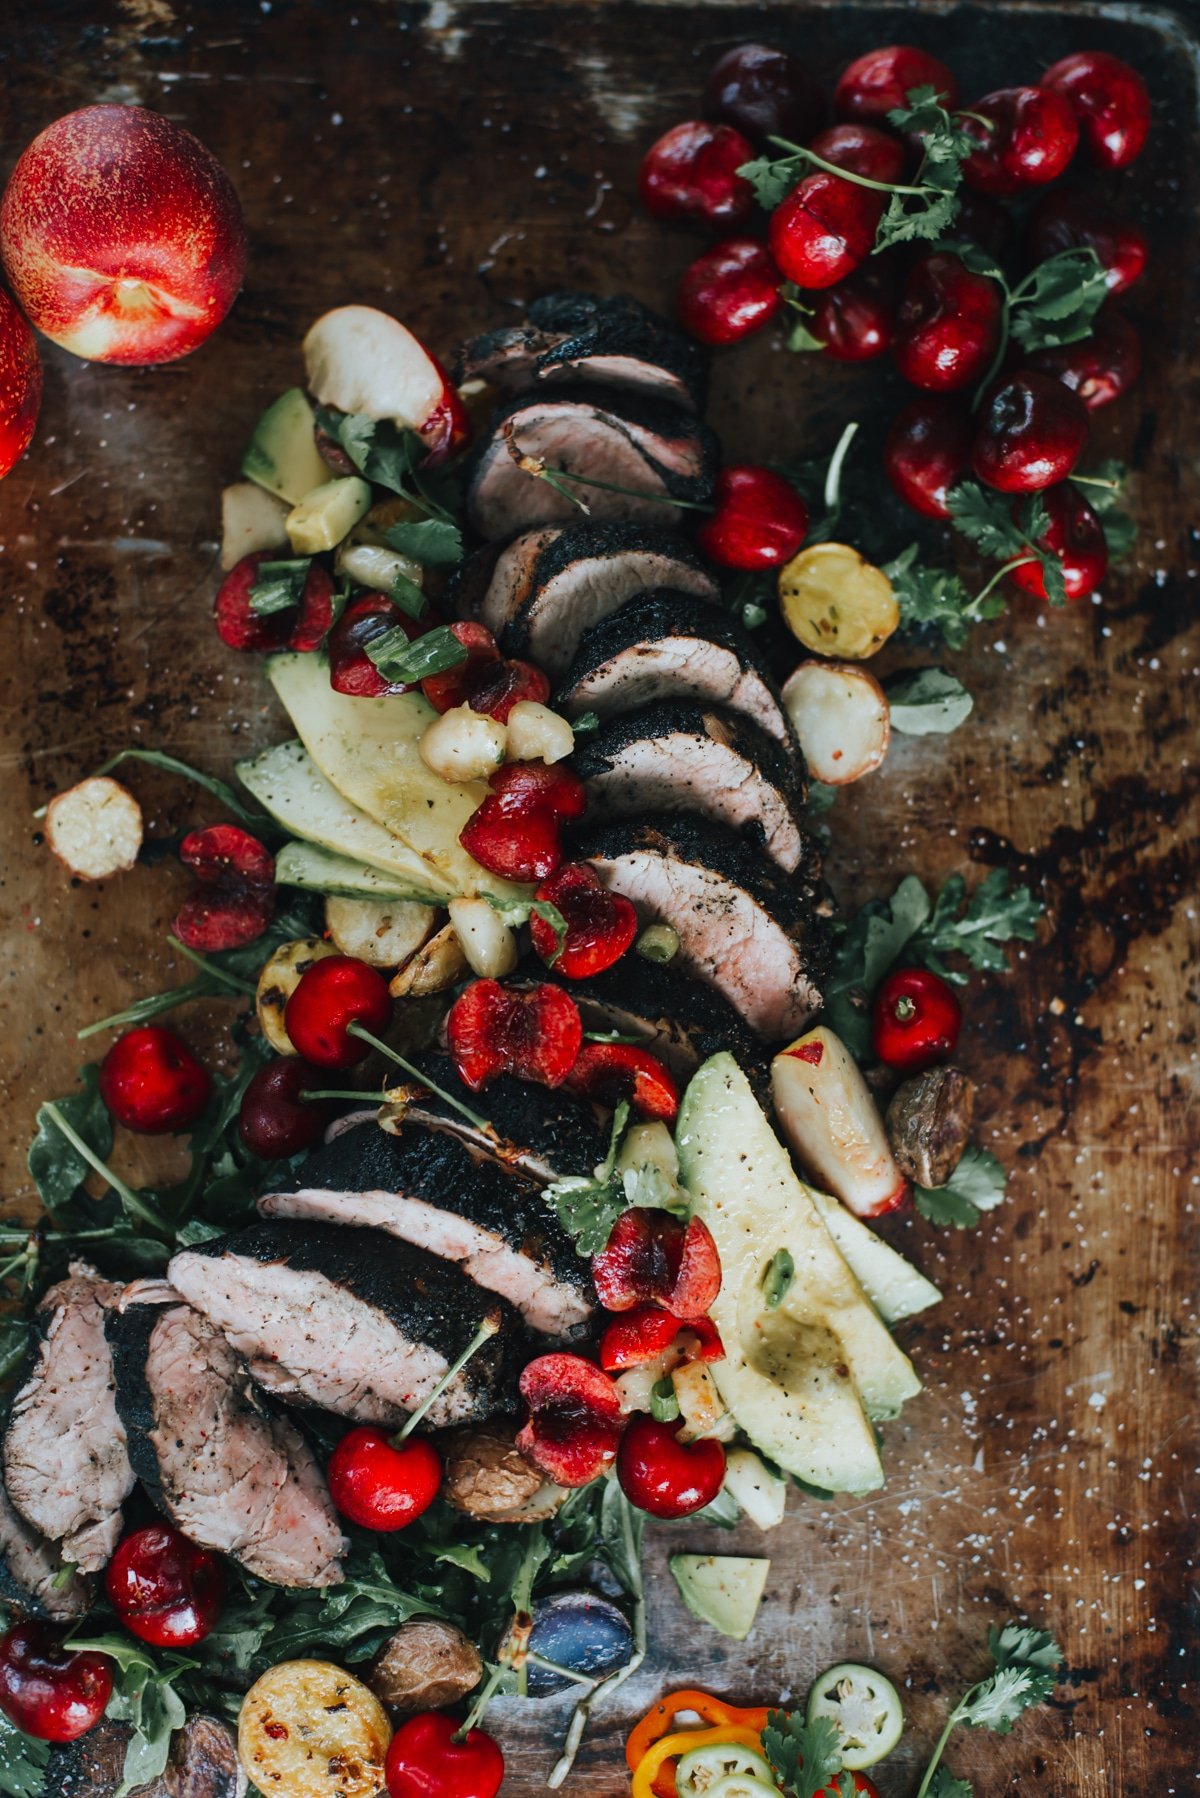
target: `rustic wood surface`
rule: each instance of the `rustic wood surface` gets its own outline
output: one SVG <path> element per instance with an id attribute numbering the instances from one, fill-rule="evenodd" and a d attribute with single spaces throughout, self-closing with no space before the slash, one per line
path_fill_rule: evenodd
<path id="1" fill-rule="evenodd" d="M 1070 1665 L 1052 1707 L 1026 1719 L 1012 1737 L 956 1741 L 950 1760 L 984 1792 L 1165 1794 L 1190 1789 L 1195 1770 L 1195 1295 L 1196 686 L 1195 513 L 1197 185 L 1196 50 L 1183 23 L 1158 7 L 737 5 L 377 4 L 372 0 L 40 2 L 0 23 L 4 169 L 53 116 L 100 98 L 147 103 L 199 132 L 235 177 L 253 243 L 246 290 L 226 326 L 195 356 L 161 371 L 112 371 L 47 348 L 47 401 L 35 449 L 0 489 L 6 643 L 3 657 L 4 1182 L 9 1215 L 33 1215 L 24 1155 L 36 1099 L 70 1087 L 79 1025 L 177 977 L 162 940 L 184 881 L 168 861 L 98 890 L 74 886 L 38 843 L 33 807 L 131 739 L 218 769 L 279 734 L 280 722 L 254 664 L 223 651 L 210 628 L 217 495 L 263 402 L 298 376 L 301 331 L 324 308 L 353 299 L 392 308 L 437 346 L 511 315 L 520 299 L 565 283 L 629 290 L 662 305 L 699 239 L 650 224 L 630 199 L 639 152 L 667 124 L 694 111 L 704 69 L 719 49 L 752 35 L 792 44 L 826 80 L 853 53 L 900 35 L 949 53 L 968 93 L 1024 79 L 1067 49 L 1102 44 L 1141 65 L 1154 85 L 1157 131 L 1143 165 L 1110 192 L 1152 230 L 1156 258 L 1129 311 L 1143 329 L 1148 368 L 1137 393 L 1097 424 L 1098 449 L 1132 460 L 1140 535 L 1136 557 L 1106 582 L 1103 603 L 1052 615 L 1022 601 L 953 664 L 977 696 L 975 715 L 952 739 L 898 740 L 884 772 L 841 797 L 833 813 L 832 877 L 845 903 L 888 890 L 909 869 L 930 880 L 1001 864 L 1034 883 L 1049 907 L 1046 928 L 1010 978 L 974 988 L 964 1055 L 983 1087 L 984 1137 L 1013 1169 L 1009 1201 L 974 1233 L 959 1236 L 906 1220 L 891 1233 L 945 1289 L 945 1303 L 903 1332 L 927 1390 L 886 1433 L 887 1490 L 867 1500 L 795 1501 L 757 1628 L 745 1646 L 731 1644 L 686 1617 L 665 1570 L 665 1549 L 704 1541 L 686 1526 L 658 1532 L 651 1558 L 651 1661 L 595 1726 L 570 1789 L 582 1795 L 620 1792 L 622 1729 L 667 1682 L 707 1684 L 747 1700 L 802 1693 L 813 1672 L 841 1657 L 874 1659 L 907 1689 L 912 1736 L 879 1780 L 885 1796 L 906 1793 L 951 1694 L 979 1670 L 986 1625 L 1017 1613 L 1055 1629 Z M 839 376 L 763 340 L 719 362 L 711 416 L 736 457 L 827 453 L 846 418 L 877 413 L 889 384 L 872 371 Z M 541 1791 L 567 1707 L 557 1701 L 503 1718 L 515 1793 Z M 203 817 L 177 785 L 134 773 L 156 837 Z M 199 1042 L 220 1049 L 228 1012 L 187 1018 Z"/>

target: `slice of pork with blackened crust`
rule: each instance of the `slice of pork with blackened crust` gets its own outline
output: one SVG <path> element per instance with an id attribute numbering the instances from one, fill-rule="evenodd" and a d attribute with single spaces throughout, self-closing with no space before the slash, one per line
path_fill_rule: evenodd
<path id="1" fill-rule="evenodd" d="M 557 678 L 567 670 L 583 632 L 639 595 L 663 586 L 702 600 L 718 601 L 720 588 L 693 550 L 667 533 L 631 523 L 603 524 L 585 522 L 524 532 L 499 550 L 481 550 L 464 565 L 453 590 L 452 602 L 461 616 L 479 620 L 494 633 L 507 655 L 531 658 Z"/>
<path id="2" fill-rule="evenodd" d="M 50 1542 L 18 1515 L 0 1486 L 0 1598 L 32 1616 L 59 1621 L 72 1621 L 84 1615 L 92 1603 L 93 1581 L 76 1573 L 69 1562 L 64 1561 L 56 1544 Z"/>
<path id="3" fill-rule="evenodd" d="M 150 1782 L 128 1787 L 128 1798 L 244 1798 L 249 1784 L 238 1760 L 234 1735 L 229 1726 L 214 1716 L 202 1715 L 189 1719 L 173 1736 L 167 1768 Z M 122 1785 L 125 1752 L 132 1733 L 130 1725 L 105 1719 L 74 1743 L 52 1746 L 46 1766 L 45 1798 L 114 1798 Z"/>
<path id="4" fill-rule="evenodd" d="M 449 1133 L 406 1124 L 395 1134 L 365 1122 L 309 1155 L 285 1187 L 264 1195 L 258 1202 L 262 1215 L 380 1229 L 457 1266 L 475 1283 L 509 1301 L 535 1331 L 559 1337 L 585 1328 L 595 1306 L 586 1261 L 580 1259 L 537 1185 Z"/>
<path id="5" fill-rule="evenodd" d="M 501 408 L 475 453 L 468 476 L 467 512 L 474 531 L 490 540 L 535 526 L 578 518 L 581 500 L 594 520 L 632 520 L 669 529 L 679 527 L 682 514 L 672 500 L 704 503 L 711 495 L 718 459 L 716 437 L 692 414 L 658 401 L 609 394 L 598 388 L 580 387 L 517 397 Z M 552 482 L 521 466 L 523 459 L 560 472 Z"/>
<path id="6" fill-rule="evenodd" d="M 638 817 L 651 813 L 695 813 L 732 830 L 790 874 L 805 856 L 808 841 L 802 824 L 807 790 L 787 752 L 753 723 L 734 712 L 688 700 L 659 701 L 609 721 L 579 745 L 572 766 L 588 787 L 588 817 L 598 819 Z"/>
<path id="7" fill-rule="evenodd" d="M 187 1304 L 135 1304 L 108 1314 L 106 1325 L 117 1381 L 117 1405 L 128 1436 L 133 1467 L 156 1503 L 179 1529 L 201 1546 L 232 1557 L 253 1576 L 288 1587 L 322 1587 L 341 1582 L 345 1544 L 316 1456 L 293 1423 L 264 1405 L 244 1365 L 217 1327 Z"/>
<path id="8" fill-rule="evenodd" d="M 480 378 L 506 394 L 585 380 L 591 384 L 668 401 L 697 412 L 704 410 L 709 364 L 708 352 L 632 298 L 562 290 L 533 301 L 523 322 L 483 334 L 462 346 L 455 360 L 453 377 L 457 384 Z"/>
<path id="9" fill-rule="evenodd" d="M 461 1082 L 450 1056 L 427 1051 L 413 1056 L 413 1063 L 441 1090 L 421 1089 L 414 1082 L 404 1112 L 404 1123 L 449 1132 L 489 1156 L 543 1184 L 566 1176 L 588 1176 L 607 1151 L 609 1133 L 592 1106 L 561 1089 L 549 1089 L 506 1074 L 490 1081 L 482 1098 Z M 485 1118 L 491 1129 L 482 1131 L 447 1100 Z"/>
<path id="10" fill-rule="evenodd" d="M 37 1312 L 38 1338 L 30 1367 L 15 1398 L 4 1440 L 4 1483 L 14 1507 L 40 1534 L 60 1545 L 62 1556 L 84 1573 L 99 1571 L 109 1559 L 120 1536 L 123 1504 L 135 1484 L 123 1428 L 117 1413 L 111 1362 L 104 1329 L 105 1311 L 116 1303 L 120 1290 L 83 1263 L 74 1263 L 68 1278 L 48 1290 Z"/>
<path id="11" fill-rule="evenodd" d="M 576 835 L 572 854 L 592 865 L 603 882 L 632 900 L 643 923 L 664 922 L 679 935 L 678 966 L 719 989 L 756 1033 L 771 1041 L 800 1032 L 820 1008 L 830 948 L 823 915 L 829 907 L 811 851 L 795 874 L 787 877 L 729 831 L 694 818 L 657 816 L 638 823 L 626 822 L 587 828 Z"/>
<path id="12" fill-rule="evenodd" d="M 688 591 L 660 590 L 637 597 L 585 630 L 555 698 L 556 708 L 572 719 L 593 711 L 603 720 L 656 701 L 691 698 L 745 715 L 788 751 L 804 770 L 799 747 L 776 684 L 763 657 L 747 631 L 728 611 Z"/>
<path id="13" fill-rule="evenodd" d="M 332 1411 L 359 1421 L 398 1426 L 432 1391 L 487 1318 L 498 1327 L 426 1413 L 431 1428 L 475 1420 L 511 1403 L 514 1354 L 521 1330 L 515 1311 L 495 1295 L 485 1292 L 451 1264 L 379 1231 L 271 1220 L 175 1255 L 168 1272 L 174 1288 L 222 1330 L 264 1388 L 289 1401 Z"/>

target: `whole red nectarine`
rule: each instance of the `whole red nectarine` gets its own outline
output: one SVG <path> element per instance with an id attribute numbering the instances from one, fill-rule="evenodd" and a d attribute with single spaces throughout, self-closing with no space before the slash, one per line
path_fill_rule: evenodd
<path id="1" fill-rule="evenodd" d="M 0 289 L 0 477 L 6 475 L 28 447 L 33 435 L 40 406 L 43 380 L 41 364 L 34 335 L 23 315 L 7 293 Z"/>
<path id="2" fill-rule="evenodd" d="M 0 252 L 14 292 L 35 328 L 85 359 L 135 366 L 173 360 L 195 349 L 223 319 L 237 294 L 245 268 L 246 240 L 240 205 L 229 178 L 211 152 L 184 128 L 140 107 L 93 105 L 62 117 L 39 134 L 19 158 L 0 204 Z"/>

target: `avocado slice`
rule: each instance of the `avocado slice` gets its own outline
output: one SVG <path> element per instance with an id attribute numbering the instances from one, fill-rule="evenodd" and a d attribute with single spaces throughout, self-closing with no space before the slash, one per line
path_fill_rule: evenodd
<path id="1" fill-rule="evenodd" d="M 242 474 L 295 507 L 311 491 L 329 480 L 330 470 L 317 450 L 314 436 L 315 418 L 312 407 L 301 388 L 292 388 L 279 397 L 261 416 L 251 436 L 242 461 Z"/>
<path id="2" fill-rule="evenodd" d="M 684 1094 L 676 1134 L 682 1180 L 695 1214 L 707 1224 L 717 1244 L 723 1281 L 711 1314 L 726 1347 L 726 1357 L 710 1368 L 721 1396 L 746 1435 L 782 1469 L 824 1490 L 868 1491 L 882 1484 L 883 1475 L 870 1418 L 891 1417 L 920 1387 L 912 1366 L 893 1341 L 837 1247 L 733 1056 L 722 1052 L 702 1065 Z M 790 1257 L 793 1276 L 773 1307 L 768 1302 L 763 1280 L 781 1250 Z"/>
<path id="3" fill-rule="evenodd" d="M 275 876 L 277 884 L 291 886 L 336 897 L 388 901 L 414 901 L 432 904 L 445 902 L 428 888 L 418 889 L 413 882 L 336 853 L 313 842 L 296 840 L 284 845 L 276 857 Z"/>
<path id="4" fill-rule="evenodd" d="M 731 1639 L 744 1640 L 752 1628 L 765 1588 L 771 1563 L 765 1558 L 710 1555 L 676 1554 L 669 1557 L 669 1566 L 684 1602 L 691 1613 Z"/>
<path id="5" fill-rule="evenodd" d="M 869 1299 L 888 1327 L 939 1302 L 941 1291 L 917 1269 L 836 1199 L 815 1189 L 808 1190 L 834 1240 Z"/>
<path id="6" fill-rule="evenodd" d="M 313 555 L 335 548 L 370 509 L 373 495 L 369 484 L 358 476 L 331 478 L 312 490 L 290 512 L 286 521 L 287 534 L 296 555 Z"/>

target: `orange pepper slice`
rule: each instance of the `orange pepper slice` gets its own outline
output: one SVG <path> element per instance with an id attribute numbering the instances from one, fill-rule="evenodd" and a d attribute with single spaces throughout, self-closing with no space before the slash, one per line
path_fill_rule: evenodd
<path id="1" fill-rule="evenodd" d="M 675 1732 L 662 1737 L 651 1745 L 633 1770 L 632 1798 L 662 1798 L 665 1782 L 660 1785 L 659 1776 L 668 1772 L 667 1763 L 680 1757 L 694 1748 L 716 1744 L 735 1744 L 759 1750 L 761 1746 L 758 1731 L 729 1722 L 723 1722 L 706 1729 L 692 1729 Z M 674 1791 L 674 1769 L 670 1768 L 670 1791 Z M 692 1705 L 679 1708 L 698 1708 Z"/>
<path id="2" fill-rule="evenodd" d="M 672 1732 L 674 1717 L 681 1712 L 694 1711 L 710 1726 L 733 1720 L 732 1708 L 722 1700 L 699 1689 L 682 1689 L 665 1695 L 635 1726 L 626 1741 L 626 1760 L 631 1771 L 636 1768 L 650 1747 L 665 1735 Z"/>

